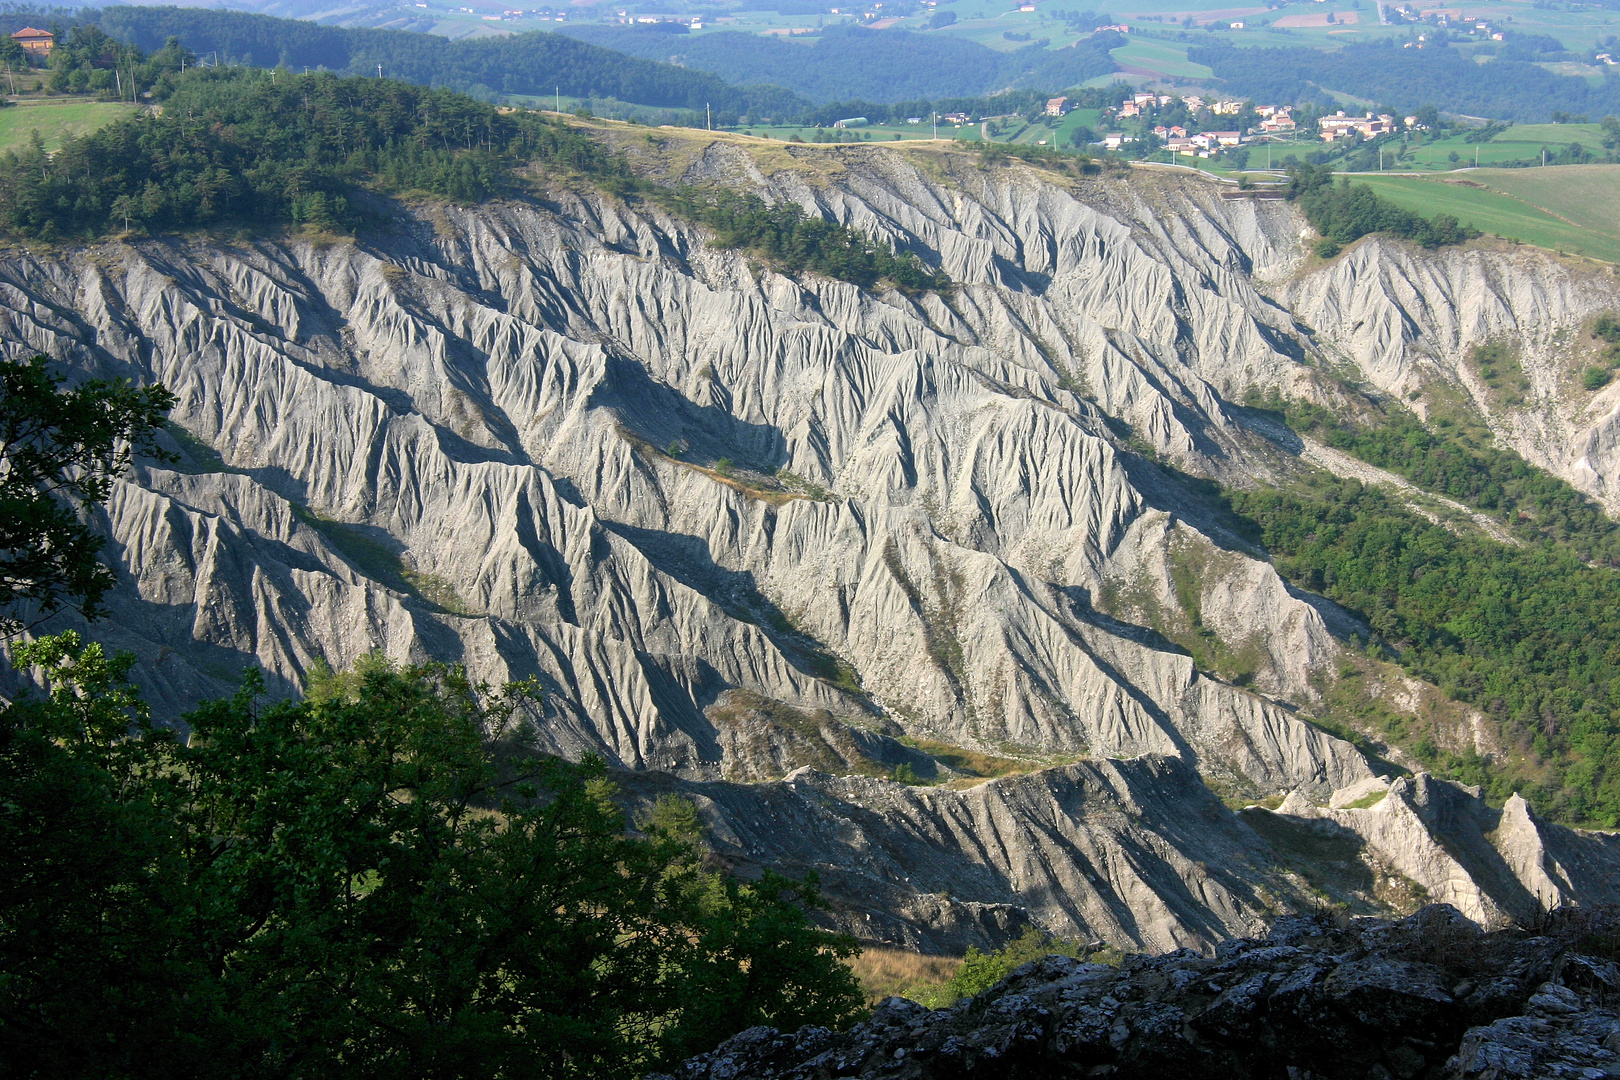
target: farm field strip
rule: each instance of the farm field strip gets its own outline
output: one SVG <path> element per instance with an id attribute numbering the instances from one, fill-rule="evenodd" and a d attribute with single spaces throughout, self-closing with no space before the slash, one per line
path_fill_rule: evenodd
<path id="1" fill-rule="evenodd" d="M 1582 219 L 1564 211 L 1571 195 L 1535 204 L 1525 196 L 1487 186 L 1496 176 L 1530 170 L 1480 170 L 1454 181 L 1412 177 L 1358 176 L 1355 181 L 1368 183 L 1379 193 L 1401 207 L 1426 215 L 1449 214 L 1483 232 L 1553 250 L 1582 254 L 1620 264 L 1620 223 L 1611 221 L 1604 227 L 1574 223 Z"/>

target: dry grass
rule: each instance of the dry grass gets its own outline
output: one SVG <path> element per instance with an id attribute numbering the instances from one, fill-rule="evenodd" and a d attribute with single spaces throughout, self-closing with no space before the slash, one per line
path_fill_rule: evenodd
<path id="1" fill-rule="evenodd" d="M 849 963 L 858 977 L 868 1002 L 874 1004 L 891 996 L 914 997 L 925 989 L 942 986 L 955 974 L 963 961 L 958 957 L 931 956 L 900 949 L 868 946 Z"/>
<path id="2" fill-rule="evenodd" d="M 1040 762 L 1003 757 L 941 742 L 914 738 L 904 738 L 902 742 L 925 753 L 955 770 L 975 778 L 991 779 L 1009 775 L 1028 773 L 1042 767 Z"/>

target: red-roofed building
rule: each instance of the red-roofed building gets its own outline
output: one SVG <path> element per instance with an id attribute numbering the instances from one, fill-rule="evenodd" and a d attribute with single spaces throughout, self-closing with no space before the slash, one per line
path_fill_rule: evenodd
<path id="1" fill-rule="evenodd" d="M 26 27 L 10 35 L 16 41 L 28 52 L 43 55 L 49 54 L 54 46 L 54 36 L 51 32 L 30 27 Z"/>

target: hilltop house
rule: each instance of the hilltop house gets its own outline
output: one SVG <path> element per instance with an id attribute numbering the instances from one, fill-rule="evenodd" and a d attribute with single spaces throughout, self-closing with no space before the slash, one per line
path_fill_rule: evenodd
<path id="1" fill-rule="evenodd" d="M 1065 95 L 1047 100 L 1045 107 L 1045 116 L 1061 117 L 1066 113 L 1068 99 Z"/>
<path id="2" fill-rule="evenodd" d="M 27 52 L 40 55 L 48 55 L 54 47 L 54 36 L 51 32 L 31 27 L 26 27 L 10 35 Z"/>

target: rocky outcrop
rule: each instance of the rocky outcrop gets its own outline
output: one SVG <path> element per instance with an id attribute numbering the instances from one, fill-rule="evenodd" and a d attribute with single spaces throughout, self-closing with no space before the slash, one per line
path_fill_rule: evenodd
<path id="1" fill-rule="evenodd" d="M 1416 885 L 1421 896 L 1450 905 L 1481 925 L 1530 924 L 1554 908 L 1573 903 L 1600 904 L 1620 902 L 1620 879 L 1609 868 L 1615 849 L 1609 835 L 1568 829 L 1538 821 L 1523 798 L 1513 795 L 1500 810 L 1487 805 L 1478 789 L 1440 781 L 1422 772 L 1415 777 L 1361 785 L 1352 790 L 1356 802 L 1373 803 L 1360 808 L 1316 806 L 1297 793 L 1289 795 L 1274 815 L 1254 807 L 1243 816 L 1263 832 L 1279 837 L 1289 828 L 1319 838 L 1344 837 L 1367 852 L 1368 861 Z M 1592 852 L 1606 869 L 1593 873 Z M 1561 854 L 1575 870 L 1566 869 Z"/>
<path id="2" fill-rule="evenodd" d="M 1326 917 L 1296 916 L 1280 920 L 1265 938 L 1228 940 L 1213 958 L 1184 952 L 1126 958 L 1116 967 L 1055 956 L 1026 965 L 988 991 L 939 1012 L 893 997 L 850 1031 L 749 1029 L 676 1071 L 680 1080 L 830 1080 L 835 1077 L 943 1078 L 1102 1075 L 1126 1078 L 1311 1078 L 1432 1077 L 1453 1080 L 1565 1077 L 1598 1078 L 1620 1074 L 1620 1017 L 1614 1012 L 1620 969 L 1612 960 L 1579 951 L 1605 938 L 1573 920 L 1540 937 L 1516 931 L 1485 935 L 1453 908 L 1435 904 L 1398 923 L 1358 920 L 1343 926 Z"/>
<path id="3" fill-rule="evenodd" d="M 878 937 L 943 946 L 986 940 L 1028 918 L 1141 947 L 1207 946 L 1295 904 L 1306 886 L 1268 860 L 1266 840 L 1220 803 L 1295 793 L 1314 806 L 1376 776 L 1363 755 L 1295 714 L 1331 675 L 1352 617 L 1288 587 L 1172 468 L 1238 482 L 1300 469 L 1299 447 L 1260 436 L 1231 403 L 1256 388 L 1307 386 L 1315 363 L 1464 331 L 1410 314 L 1488 281 L 1549 342 L 1608 295 L 1541 256 L 1468 253 L 1465 274 L 1440 257 L 1368 244 L 1305 278 L 1299 220 L 1287 203 L 1226 200 L 1205 184 L 1157 175 L 1068 179 L 952 153 L 799 147 L 770 162 L 737 140 L 626 144 L 646 167 L 749 184 L 923 252 L 961 284 L 950 296 L 873 293 L 811 275 L 789 278 L 710 245 L 690 223 L 583 190 L 479 207 L 397 206 L 394 228 L 354 238 L 175 239 L 0 253 L 0 344 L 11 355 L 44 350 L 84 373 L 160 381 L 175 391 L 170 462 L 141 462 L 103 511 L 122 578 L 98 637 L 138 654 L 137 676 L 160 714 L 172 718 L 257 664 L 276 693 L 293 693 L 316 661 L 344 667 L 367 653 L 464 663 L 476 680 L 538 679 L 547 691 L 539 728 L 550 751 L 589 754 L 708 799 L 720 844 L 738 861 L 838 868 L 850 887 L 831 891 L 852 913 L 901 912 Z M 1606 841 L 1587 838 L 1578 855 L 1516 856 L 1505 871 L 1531 898 L 1578 896 L 1613 863 Z M 968 783 L 953 753 L 993 755 L 1031 776 L 924 792 L 887 782 L 902 765 L 919 778 Z M 1368 304 L 1367 261 L 1410 284 L 1380 289 L 1389 333 L 1364 341 L 1347 311 Z M 742 828 L 766 798 L 806 808 L 821 834 Z M 1471 912 L 1494 918 L 1519 910 L 1507 887 L 1483 883 Z M 927 870 L 915 886 L 859 853 L 880 848 Z M 1515 852 L 1564 843 L 1526 817 Z M 1171 639 L 1220 645 L 1199 663 Z M 1353 861 L 1395 841 L 1368 834 Z M 805 765 L 842 776 L 780 780 Z"/>

